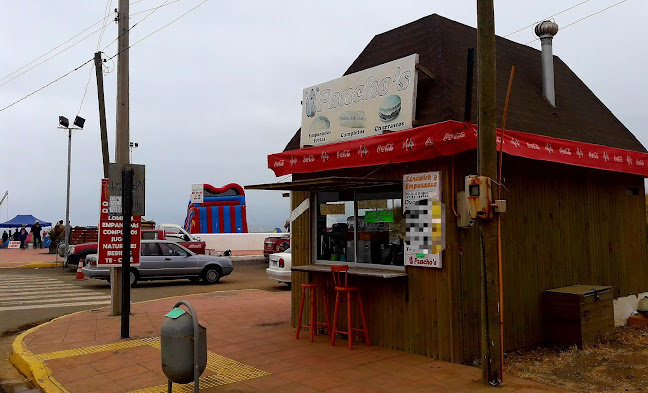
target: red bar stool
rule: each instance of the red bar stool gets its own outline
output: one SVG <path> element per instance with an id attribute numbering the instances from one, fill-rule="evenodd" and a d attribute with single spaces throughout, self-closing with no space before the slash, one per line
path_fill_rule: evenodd
<path id="1" fill-rule="evenodd" d="M 348 271 L 349 267 L 346 265 L 333 265 L 331 268 L 335 287 L 336 297 L 335 303 L 332 336 L 332 345 L 335 345 L 335 338 L 336 333 L 346 333 L 348 336 L 348 348 L 352 350 L 353 336 L 354 331 L 362 332 L 367 346 L 370 346 L 370 341 L 362 302 L 360 294 L 359 287 L 352 287 L 348 286 Z M 347 331 L 338 331 L 337 327 L 340 297 L 341 294 L 346 295 L 347 305 Z M 351 297 L 354 293 L 358 301 L 363 326 L 361 328 L 353 328 L 351 306 Z"/>
<path id="2" fill-rule="evenodd" d="M 301 285 L 302 290 L 300 308 L 297 327 L 296 338 L 299 339 L 300 331 L 303 326 L 310 330 L 310 341 L 313 342 L 313 336 L 317 334 L 317 326 L 321 325 L 326 326 L 329 335 L 330 337 L 332 331 L 330 321 L 328 308 L 323 285 L 318 283 L 306 283 Z M 318 290 L 321 294 L 325 310 L 326 322 L 320 322 L 316 321 L 317 317 L 317 305 L 316 298 Z M 310 300 L 310 308 L 309 325 L 302 325 L 302 317 L 307 288 L 309 290 Z"/>

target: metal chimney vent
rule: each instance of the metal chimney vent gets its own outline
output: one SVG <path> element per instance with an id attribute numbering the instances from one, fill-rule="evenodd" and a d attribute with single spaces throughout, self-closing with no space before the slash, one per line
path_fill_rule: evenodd
<path id="1" fill-rule="evenodd" d="M 540 37 L 542 50 L 542 68 L 543 90 L 545 96 L 551 105 L 555 107 L 554 70 L 553 63 L 552 42 L 553 38 L 557 33 L 559 29 L 558 25 L 556 23 L 549 21 L 544 21 L 535 26 L 535 34 Z"/>

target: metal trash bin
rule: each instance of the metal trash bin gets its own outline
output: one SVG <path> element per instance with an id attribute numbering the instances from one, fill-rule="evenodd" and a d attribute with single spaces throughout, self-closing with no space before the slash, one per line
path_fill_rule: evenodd
<path id="1" fill-rule="evenodd" d="M 187 302 L 181 301 L 175 305 L 173 310 L 166 315 L 166 319 L 161 328 L 161 356 L 162 370 L 169 380 L 169 393 L 171 388 L 171 382 L 182 384 L 195 382 L 194 391 L 199 392 L 198 377 L 204 372 L 207 362 L 207 352 L 206 329 L 198 323 L 197 316 L 191 305 Z M 177 307 L 183 304 L 189 309 L 190 314 Z"/>

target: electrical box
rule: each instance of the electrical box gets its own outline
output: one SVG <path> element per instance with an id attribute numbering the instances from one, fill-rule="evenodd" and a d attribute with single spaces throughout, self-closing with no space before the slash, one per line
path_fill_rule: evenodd
<path id="1" fill-rule="evenodd" d="M 468 202 L 465 191 L 457 192 L 457 226 L 461 228 L 470 228 L 474 224 L 474 220 L 471 216 L 469 207 Z"/>
<path id="2" fill-rule="evenodd" d="M 493 215 L 493 202 L 491 184 L 491 179 L 485 176 L 470 175 L 465 178 L 465 190 L 471 219 L 490 219 Z"/>

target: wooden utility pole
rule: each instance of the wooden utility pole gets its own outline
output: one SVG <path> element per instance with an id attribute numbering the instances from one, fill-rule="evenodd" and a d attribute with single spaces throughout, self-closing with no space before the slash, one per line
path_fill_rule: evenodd
<path id="1" fill-rule="evenodd" d="M 100 130 L 103 162 L 104 176 L 107 180 L 109 176 L 109 156 L 107 136 L 107 130 L 105 108 L 103 78 L 103 73 L 101 56 L 101 52 L 95 52 L 94 58 L 97 84 L 98 104 L 99 104 Z"/>
<path id="2" fill-rule="evenodd" d="M 117 163 L 125 164 L 129 164 L 129 49 L 129 0 L 119 0 L 118 29 L 118 52 L 117 75 L 117 101 L 116 124 L 116 152 L 115 157 Z M 121 315 L 122 290 L 123 273 L 121 267 L 111 267 L 112 315 Z M 125 234 L 130 234 L 130 228 L 123 228 Z M 125 276 L 129 276 L 128 271 Z"/>
<path id="3" fill-rule="evenodd" d="M 493 179 L 497 179 L 496 124 L 496 56 L 493 0 L 477 0 L 478 36 L 478 86 L 479 108 L 478 135 L 478 167 L 479 175 Z M 482 277 L 481 292 L 481 347 L 482 379 L 483 383 L 496 386 L 500 385 L 502 377 L 500 370 L 502 362 L 500 351 L 499 318 L 499 310 L 500 306 L 497 237 L 497 222 L 493 220 L 480 220 L 479 224 L 481 247 L 481 273 Z"/>

